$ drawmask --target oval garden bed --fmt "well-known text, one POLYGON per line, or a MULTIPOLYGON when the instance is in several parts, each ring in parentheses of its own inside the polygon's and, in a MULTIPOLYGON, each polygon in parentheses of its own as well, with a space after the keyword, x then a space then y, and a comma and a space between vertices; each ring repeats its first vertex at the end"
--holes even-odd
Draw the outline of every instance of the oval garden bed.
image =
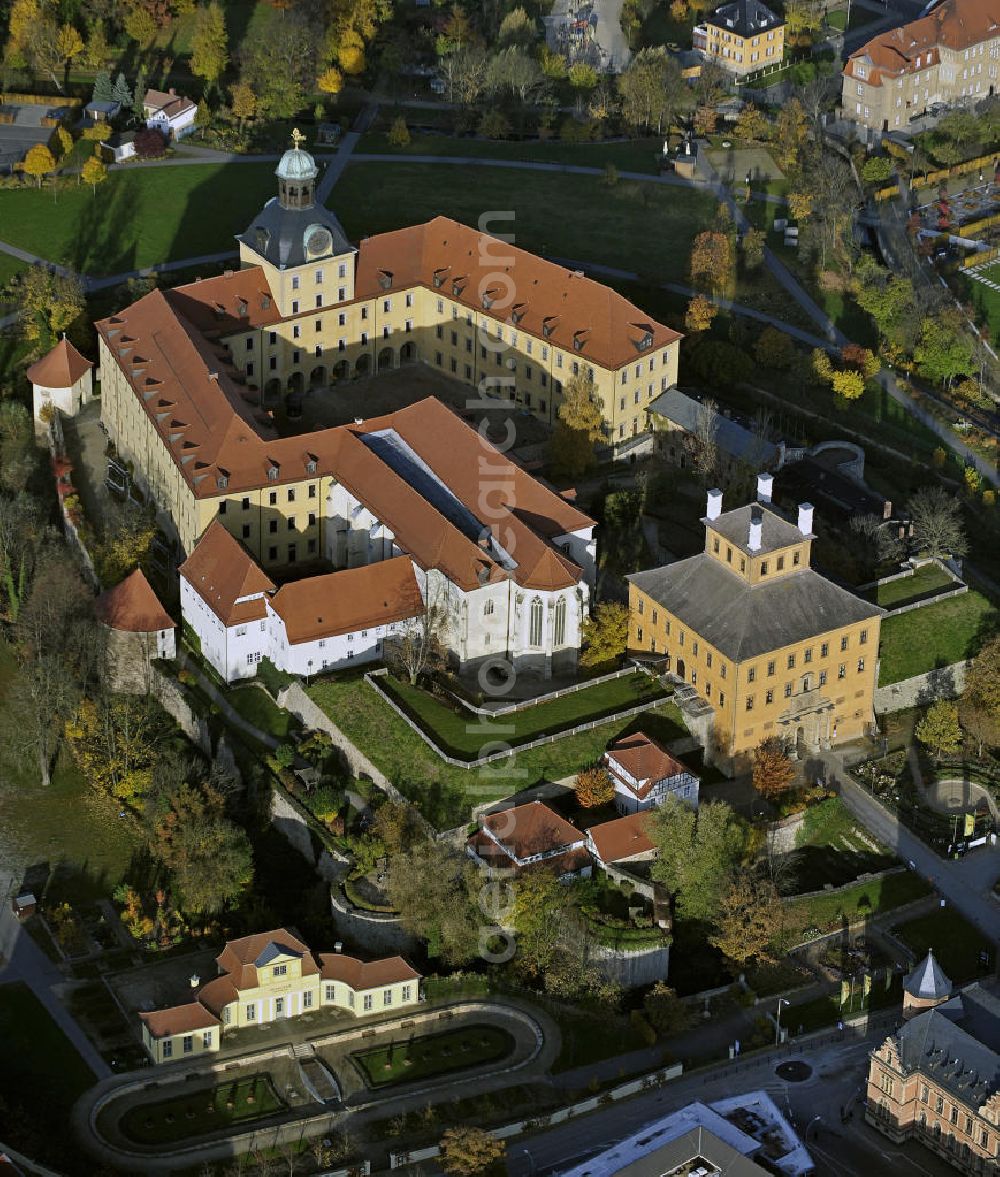
POLYGON ((503 1060, 513 1052, 515 1045, 514 1037, 506 1030, 484 1024, 476 1024, 423 1036, 404 1038, 375 1048, 354 1052, 350 1057, 368 1086, 375 1088, 432 1077, 503 1060))
POLYGON ((259 1073, 236 1080, 194 1090, 184 1089, 183 1084, 176 1084, 177 1094, 169 1098, 142 1103, 129 1108, 118 1120, 118 1132, 129 1141, 140 1146, 152 1146, 191 1141, 200 1136, 221 1130, 236 1128, 285 1110, 288 1106, 275 1090, 270 1075, 259 1073))

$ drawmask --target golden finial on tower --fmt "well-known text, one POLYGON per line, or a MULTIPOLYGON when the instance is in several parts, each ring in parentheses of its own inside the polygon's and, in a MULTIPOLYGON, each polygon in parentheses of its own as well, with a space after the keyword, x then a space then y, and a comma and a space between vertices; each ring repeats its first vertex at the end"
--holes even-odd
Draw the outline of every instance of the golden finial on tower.
POLYGON ((298 128, 294 128, 291 134, 294 149, 299 150, 301 145, 306 141, 306 136, 299 131, 298 128))

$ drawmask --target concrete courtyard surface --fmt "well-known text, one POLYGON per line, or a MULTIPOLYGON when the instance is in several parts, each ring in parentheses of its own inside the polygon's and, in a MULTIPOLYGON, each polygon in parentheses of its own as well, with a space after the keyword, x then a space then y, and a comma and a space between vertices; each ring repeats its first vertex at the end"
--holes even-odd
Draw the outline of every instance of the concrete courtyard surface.
POLYGON ((0 123, 0 169, 10 171, 31 147, 39 143, 47 143, 53 132, 53 127, 42 126, 42 119, 53 113, 59 113, 42 104, 2 103, 0 107, 0 112, 14 117, 14 123, 0 123))
POLYGON ((763 148, 753 147, 712 148, 707 155, 722 181, 728 184, 743 184, 748 171, 755 183, 784 179, 784 174, 768 150, 763 148))
POLYGON ((145 1012, 188 1001, 193 988, 192 981, 196 976, 201 984, 215 977, 218 971, 215 961, 217 950, 204 949, 176 957, 145 963, 136 968, 109 974, 106 979, 109 986, 128 1017, 136 1021, 139 1011, 145 1012))
POLYGON ((514 999, 486 998, 435 1006, 421 1005, 386 1021, 382 1016, 352 1020, 342 1013, 333 1026, 321 1011, 230 1037, 220 1053, 113 1078, 97 1085, 77 1103, 73 1115, 76 1134, 89 1154, 129 1172, 172 1172, 251 1148, 258 1132, 273 1143, 347 1130, 362 1133, 365 1121, 423 1108, 428 1105, 546 1077, 560 1049, 559 1029, 546 1014, 514 999), (124 1113, 137 1106, 204 1092, 219 1085, 260 1073, 268 1074, 287 1108, 259 1120, 171 1145, 143 1146, 126 1140, 117 1127, 124 1113), (515 1043, 509 1056, 500 1061, 373 1091, 366 1087, 350 1055, 389 1043, 479 1024, 507 1029, 515 1043), (309 1079, 317 1061, 327 1069, 340 1088, 342 1102, 328 1103, 325 1092, 316 1092, 309 1079), (312 1060, 305 1073, 300 1065, 312 1060))

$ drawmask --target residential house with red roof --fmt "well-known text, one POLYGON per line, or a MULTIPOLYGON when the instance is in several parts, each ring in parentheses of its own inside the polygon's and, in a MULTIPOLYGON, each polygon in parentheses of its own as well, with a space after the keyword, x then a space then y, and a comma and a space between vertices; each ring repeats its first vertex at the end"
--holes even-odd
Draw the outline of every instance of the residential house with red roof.
POLYGON ((315 953, 290 929, 281 928, 229 941, 216 959, 219 975, 203 984, 198 976, 191 977, 191 1000, 165 1009, 139 1013, 143 1043, 154 1063, 165 1063, 219 1050, 223 1036, 235 1030, 270 1025, 274 1022, 331 1007, 362 1016, 391 1012, 419 1002, 420 974, 399 956, 367 962, 339 953, 315 953))
POLYGON ((591 876, 592 858, 586 847, 585 834, 538 799, 531 802, 481 816, 479 829, 467 840, 467 851, 474 860, 489 870, 519 873, 533 869, 547 869, 562 877, 591 876))
POLYGON ((614 804, 621 814, 631 814, 649 809, 661 803, 667 796, 672 795, 697 809, 700 779, 653 738, 640 731, 623 737, 613 743, 604 754, 603 763, 611 778, 615 791, 614 804))
POLYGON ((937 104, 975 103, 996 91, 1000 53, 1000 0, 944 0, 935 9, 908 23, 877 35, 849 56, 843 71, 842 110, 844 118, 881 132, 905 130, 909 123, 937 104))
POLYGON ((194 131, 198 105, 188 97, 177 94, 174 87, 165 92, 148 88, 143 101, 143 114, 148 128, 158 130, 169 140, 176 140, 194 131))

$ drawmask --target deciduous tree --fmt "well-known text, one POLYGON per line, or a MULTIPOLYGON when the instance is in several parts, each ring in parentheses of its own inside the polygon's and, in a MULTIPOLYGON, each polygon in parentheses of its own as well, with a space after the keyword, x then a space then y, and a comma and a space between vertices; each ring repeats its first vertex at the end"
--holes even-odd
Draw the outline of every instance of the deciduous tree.
POLYGON ((81 170, 81 180, 91 186, 95 196, 97 186, 107 179, 108 171, 106 166, 96 153, 85 161, 81 170))
POLYGON ((557 422, 550 446, 551 459, 558 475, 571 479, 577 478, 587 470, 594 460, 593 445, 603 438, 603 415, 595 394, 593 380, 582 371, 566 381, 557 411, 557 422))
POLYGON ((646 1017, 659 1035, 669 1038, 690 1028, 696 1016, 694 1008, 677 997, 676 991, 665 982, 658 980, 643 1001, 643 1009, 646 1017))
POLYGON ((440 1164, 445 1173, 459 1177, 472 1177, 502 1159, 505 1153, 505 1144, 486 1129, 472 1126, 458 1126, 447 1129, 440 1143, 440 1164))
POLYGON ((758 141, 767 137, 769 130, 769 126, 766 116, 751 101, 744 105, 737 119, 735 126, 735 133, 738 138, 750 141, 758 141))
POLYGON ((962 743, 962 734, 960 725, 958 704, 950 700, 938 700, 931 705, 914 729, 917 739, 935 755, 949 754, 959 750, 962 743))
POLYGON ((919 547, 935 558, 961 557, 967 553, 968 547, 960 503, 942 487, 930 486, 918 491, 910 500, 908 506, 912 522, 913 536, 919 547))
POLYGON ((192 36, 190 65, 192 72, 210 85, 214 85, 225 69, 228 61, 228 37, 224 10, 217 0, 210 0, 209 4, 199 9, 196 17, 194 31, 192 36))
POLYGON ((774 884, 767 878, 756 875, 748 871, 743 871, 735 875, 721 897, 720 905, 714 920, 715 930, 709 939, 740 971, 752 960, 768 961, 773 959, 772 946, 782 927, 782 903, 774 884))
POLYGON ((720 903, 743 856, 747 845, 747 826, 725 802, 707 802, 696 813, 676 797, 667 797, 663 804, 652 809, 646 825, 647 833, 659 851, 652 867, 653 878, 662 883, 676 898, 677 909, 685 919, 712 921, 719 908, 720 903))
POLYGON ((623 117, 631 126, 661 132, 673 122, 678 115, 691 108, 692 100, 677 62, 669 57, 664 46, 643 49, 636 53, 629 65, 618 77, 618 89, 623 117))
POLYGON ((696 333, 707 331, 711 326, 718 313, 718 306, 702 294, 696 294, 689 302, 685 317, 685 328, 690 333, 696 333))
POLYGON ((606 804, 614 798, 614 785, 607 769, 600 766, 594 766, 583 770, 576 776, 575 791, 578 802, 586 808, 593 808, 606 804))
POLYGON ((788 334, 774 327, 769 326, 764 328, 754 347, 754 354, 757 361, 761 366, 779 370, 784 370, 790 368, 795 358, 795 347, 788 334))
POLYGON ((458 966, 473 958, 479 950, 479 929, 484 923, 498 924, 506 915, 512 899, 504 896, 509 889, 498 882, 485 900, 499 900, 500 909, 480 910, 476 902, 482 891, 479 873, 467 855, 442 842, 425 841, 416 843, 405 853, 392 857, 389 862, 387 890, 390 902, 399 913, 401 923, 405 930, 427 942, 429 956, 452 966, 458 966))
POLYGON ((775 799, 788 790, 794 780, 795 770, 780 737, 772 736, 764 739, 755 747, 752 756, 752 776, 754 788, 763 797, 770 800, 775 799))
POLYGON ((963 701, 979 709, 989 716, 993 722, 1000 723, 1000 637, 995 637, 984 645, 974 660, 967 675, 963 701))
POLYGON ((583 649, 580 656, 580 664, 587 667, 609 665, 617 661, 625 652, 627 645, 629 620, 628 607, 621 603, 608 601, 598 604, 591 617, 586 619, 582 628, 583 649))
POLYGON ((39 189, 43 177, 54 172, 56 167, 56 162, 50 149, 44 144, 34 144, 28 151, 25 156, 22 167, 26 174, 36 179, 39 189))
POLYGON ((690 272, 693 283, 713 293, 723 293, 730 287, 733 276, 733 246, 731 234, 718 229, 704 230, 696 236, 692 245, 690 260, 690 272))
POLYGON ((399 673, 405 674, 410 684, 415 684, 421 675, 435 671, 443 665, 447 652, 446 635, 448 621, 446 605, 442 593, 435 591, 428 582, 423 607, 419 615, 408 623, 402 634, 390 640, 386 640, 384 645, 386 662, 399 673))

